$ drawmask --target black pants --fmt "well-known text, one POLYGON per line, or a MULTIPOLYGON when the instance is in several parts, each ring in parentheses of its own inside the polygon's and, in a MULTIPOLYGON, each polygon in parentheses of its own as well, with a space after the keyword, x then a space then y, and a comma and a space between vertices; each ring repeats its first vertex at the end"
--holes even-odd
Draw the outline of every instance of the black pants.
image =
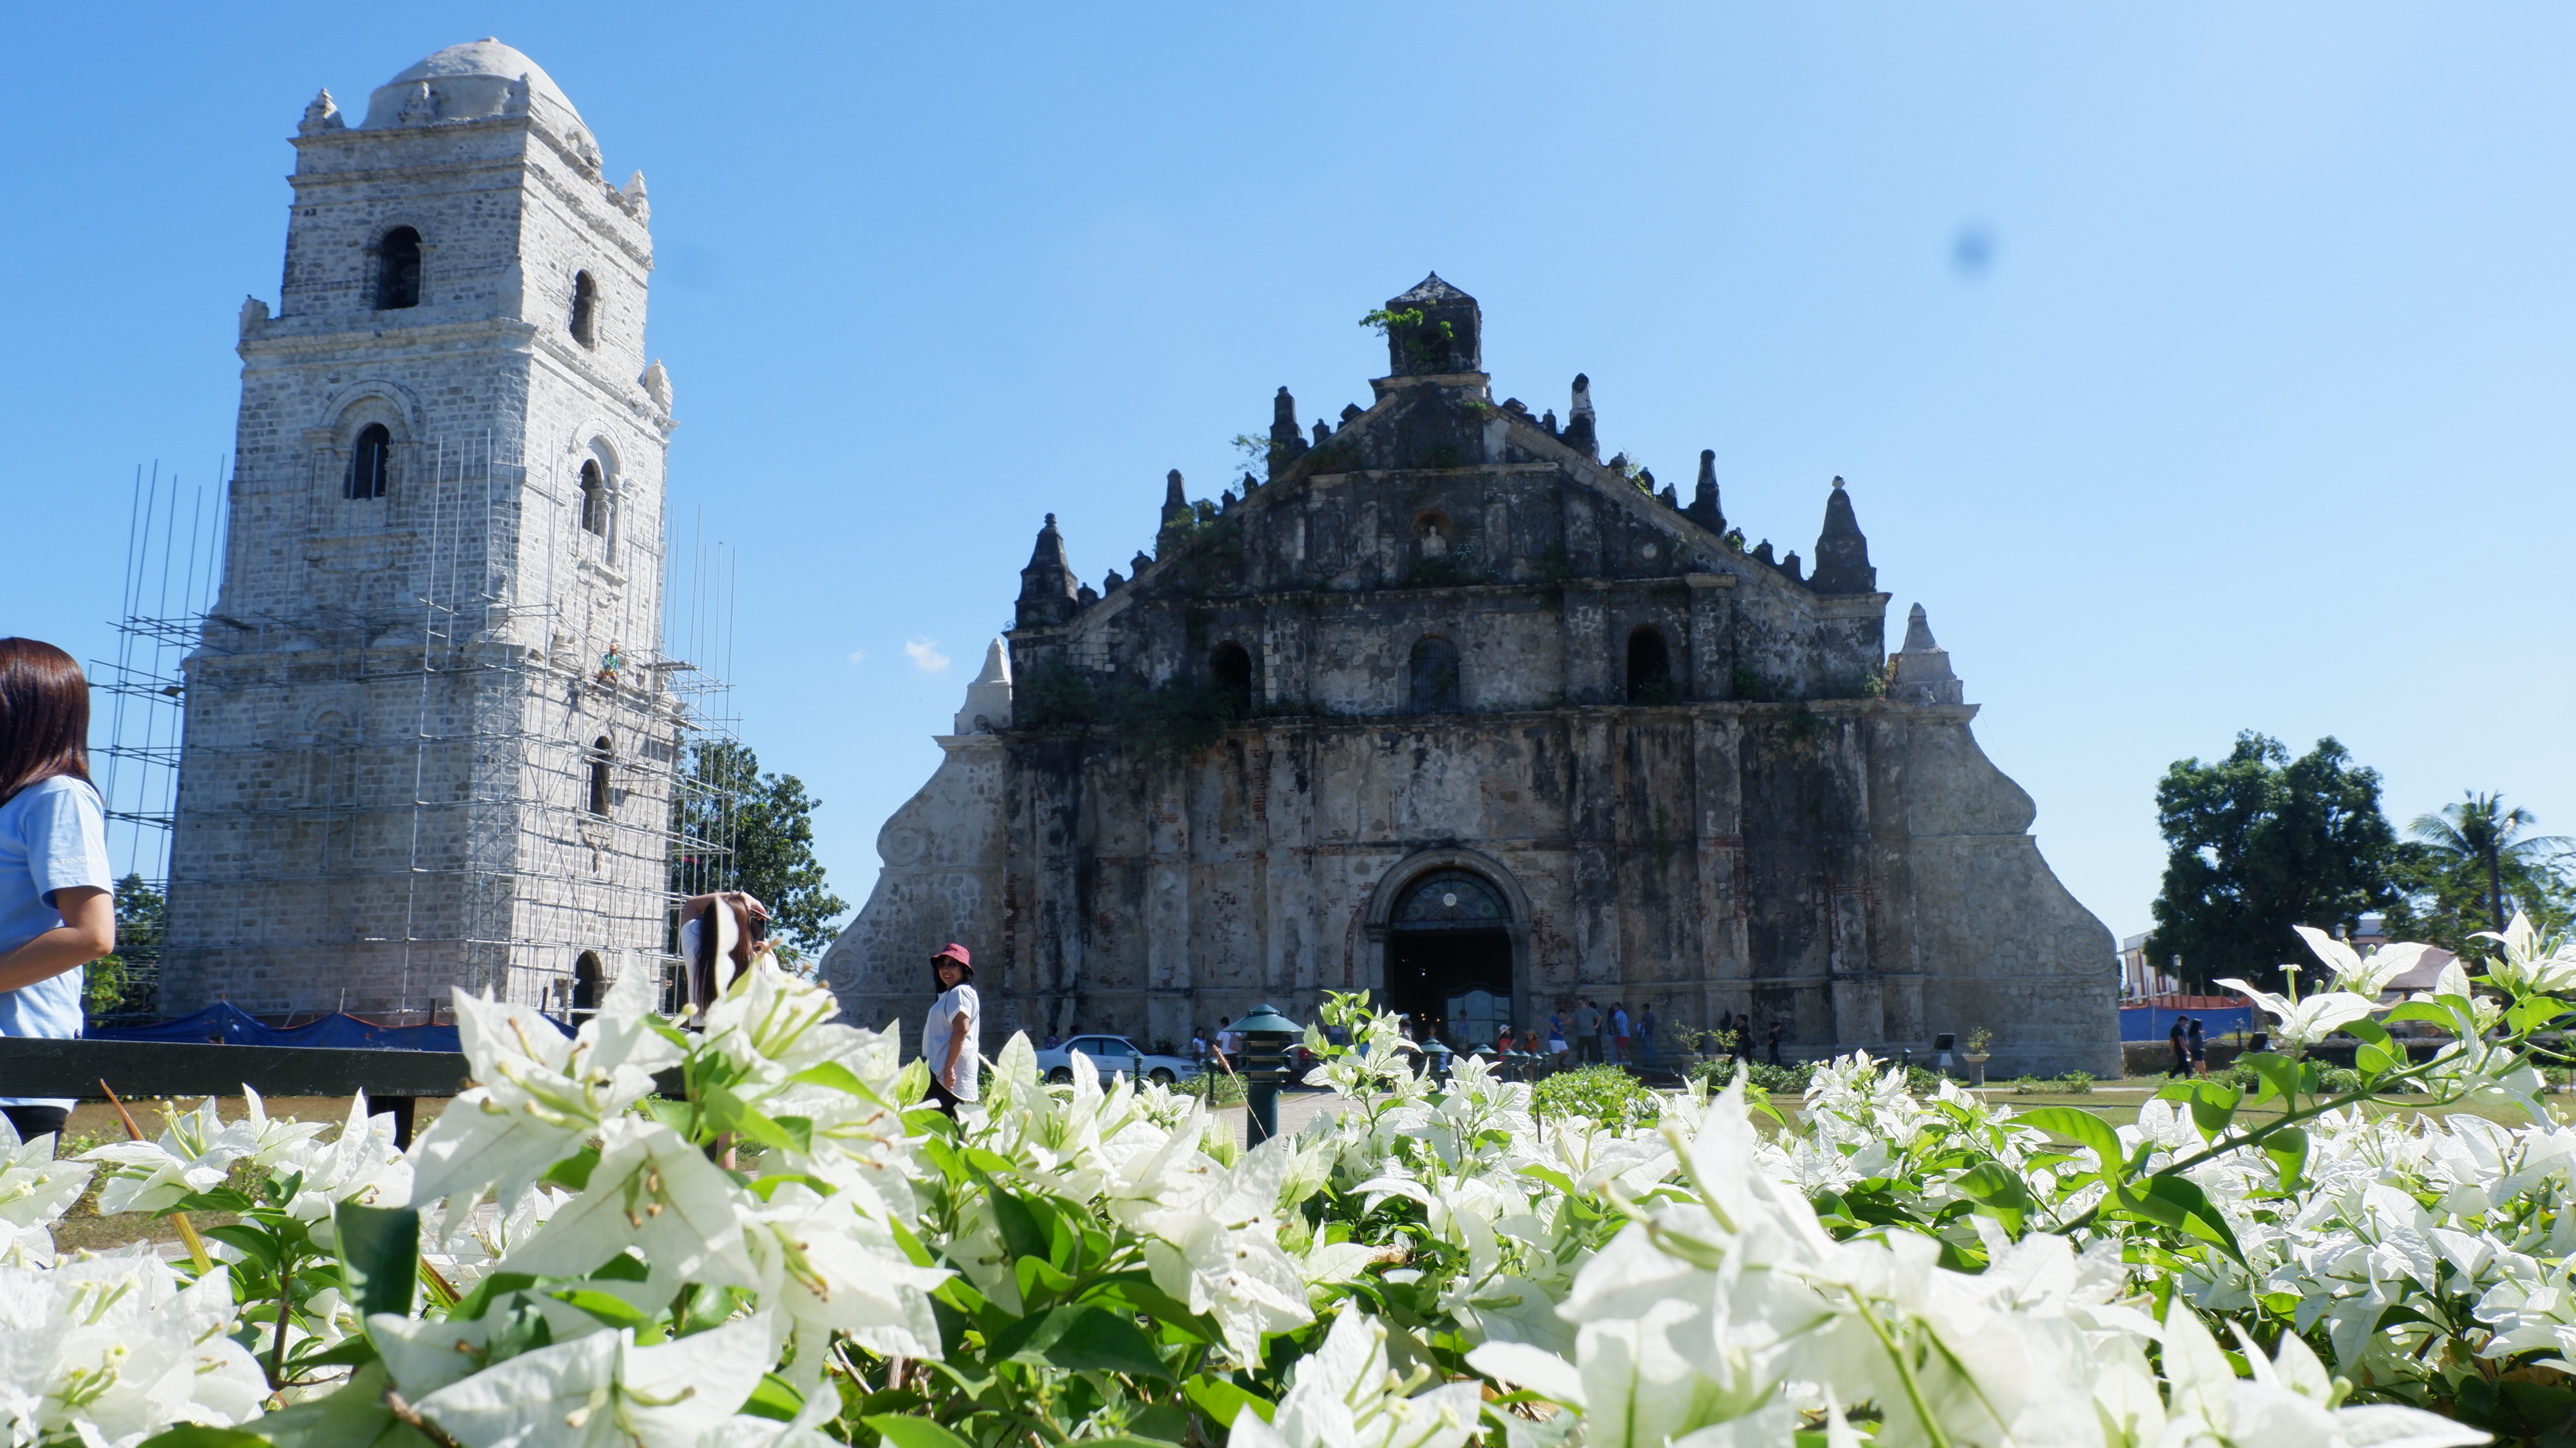
POLYGON ((40 1136, 51 1134, 60 1135, 67 1121, 68 1113, 64 1108, 44 1106, 0 1106, 0 1115, 5 1115, 22 1143, 31 1141, 40 1136))
POLYGON ((957 1119, 960 1099, 951 1092, 934 1076, 930 1082, 925 1100, 953 1120, 957 1119))

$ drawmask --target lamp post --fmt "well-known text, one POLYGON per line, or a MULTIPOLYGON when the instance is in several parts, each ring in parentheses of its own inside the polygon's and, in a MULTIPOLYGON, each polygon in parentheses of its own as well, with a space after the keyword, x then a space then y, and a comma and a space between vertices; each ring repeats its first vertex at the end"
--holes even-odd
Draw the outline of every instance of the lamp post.
POLYGON ((1304 1029, 1264 1004, 1234 1023, 1234 1029, 1242 1033, 1245 1041, 1241 1073, 1247 1088, 1247 1146, 1256 1146, 1278 1135, 1277 1101, 1279 1086, 1287 1077, 1289 1048, 1303 1037, 1304 1029))

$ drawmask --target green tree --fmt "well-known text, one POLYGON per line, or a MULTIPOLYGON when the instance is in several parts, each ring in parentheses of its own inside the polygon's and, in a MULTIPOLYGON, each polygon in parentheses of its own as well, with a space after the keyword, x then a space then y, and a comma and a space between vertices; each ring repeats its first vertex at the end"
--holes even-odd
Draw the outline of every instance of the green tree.
POLYGON ((745 890, 760 899, 770 912, 770 934, 783 960, 793 963, 827 948, 837 932, 836 923, 851 907, 828 890, 824 869, 814 855, 811 815, 820 805, 794 775, 762 774, 755 752, 738 742, 712 741, 695 745, 674 802, 675 836, 671 890, 691 895, 714 890, 745 890))
POLYGON ((2159 822, 2170 852, 2147 951, 2159 963, 2180 955, 2183 978, 2199 986, 2230 975, 2258 983, 2274 980, 2279 964, 2309 959, 2292 926, 2351 927, 2363 912, 2390 909, 2400 898, 2391 881, 2398 842, 2380 807, 2380 779, 2375 770, 2354 766, 2343 747, 2329 736, 2294 761, 2279 741, 2251 731, 2240 734, 2229 756, 2212 764, 2189 758, 2172 765, 2156 790, 2159 822))
POLYGON ((2536 817, 2521 807, 2505 808, 2501 795, 2471 792, 2461 801, 2417 817, 2408 828, 2414 842, 2422 847, 2421 858, 2436 873, 2482 886, 2486 922, 2475 928, 2503 932, 2512 907, 2535 913, 2544 908, 2553 885, 2562 893, 2566 882, 2558 876, 2554 858, 2571 848, 2565 837, 2521 835, 2523 829, 2538 822, 2536 817))
POLYGON ((166 919, 166 899, 162 891, 135 872, 117 881, 113 889, 118 951, 87 964, 84 979, 84 1007, 89 1018, 95 1020, 150 1011, 156 1004, 158 968, 166 919))

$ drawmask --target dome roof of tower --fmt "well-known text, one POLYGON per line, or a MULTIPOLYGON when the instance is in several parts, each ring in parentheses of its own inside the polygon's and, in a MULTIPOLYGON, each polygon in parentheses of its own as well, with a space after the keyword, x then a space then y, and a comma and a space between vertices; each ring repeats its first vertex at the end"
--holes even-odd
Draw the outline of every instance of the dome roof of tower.
POLYGON ((407 104, 415 102, 424 83, 434 103, 434 120, 477 119, 502 114, 512 85, 525 76, 531 102, 546 101, 573 120, 579 120, 576 108, 543 68, 517 49, 489 37, 443 48, 406 68, 372 93, 364 126, 382 128, 408 123, 401 118, 407 104))

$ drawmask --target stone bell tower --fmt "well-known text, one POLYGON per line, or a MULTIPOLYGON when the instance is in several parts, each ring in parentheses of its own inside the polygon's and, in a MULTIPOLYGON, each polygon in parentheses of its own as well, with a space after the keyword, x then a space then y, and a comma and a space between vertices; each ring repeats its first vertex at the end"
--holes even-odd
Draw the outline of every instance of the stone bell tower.
POLYGON ((643 177, 605 184, 600 149, 568 97, 528 56, 491 39, 441 49, 377 88, 355 121, 324 90, 301 120, 279 307, 251 298, 241 308, 242 393, 221 591, 188 664, 163 1007, 177 1013, 223 998, 253 1012, 424 1012, 455 984, 529 1002, 577 1008, 625 970, 659 968, 664 946, 672 774, 681 739, 661 657, 664 463, 673 422, 668 377, 643 351, 651 245, 643 177))

